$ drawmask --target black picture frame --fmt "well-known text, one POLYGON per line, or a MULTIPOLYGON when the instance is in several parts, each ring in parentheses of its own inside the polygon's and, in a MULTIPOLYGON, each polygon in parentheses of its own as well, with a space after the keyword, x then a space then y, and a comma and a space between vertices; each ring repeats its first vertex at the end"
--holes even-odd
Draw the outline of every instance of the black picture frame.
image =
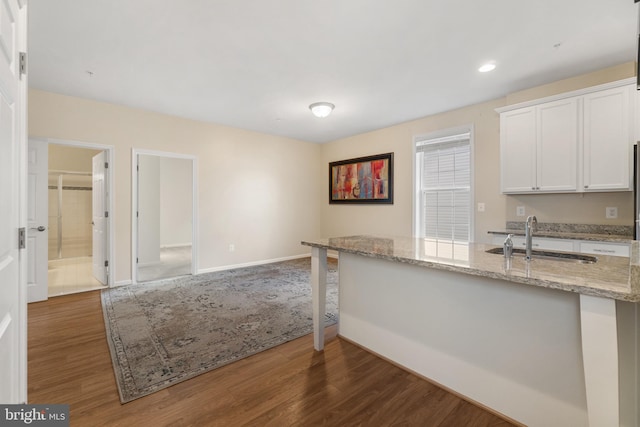
POLYGON ((380 154, 337 161, 329 163, 329 204, 393 204, 393 153, 380 154))

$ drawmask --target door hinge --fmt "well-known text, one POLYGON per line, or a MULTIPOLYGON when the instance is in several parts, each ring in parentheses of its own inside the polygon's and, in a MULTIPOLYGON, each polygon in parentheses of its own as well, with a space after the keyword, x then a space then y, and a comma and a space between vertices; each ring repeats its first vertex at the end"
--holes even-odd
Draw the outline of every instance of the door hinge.
POLYGON ((136 258, 136 263, 139 263, 139 258, 136 258))
POLYGON ((105 218, 108 218, 109 216, 109 215, 108 211, 105 211, 105 218))
POLYGON ((109 261, 107 260, 105 260, 104 265, 106 267, 110 266, 109 265, 109 261))
POLYGON ((22 77, 22 75, 26 75, 27 60, 27 56, 26 52, 19 52, 19 73, 22 77))
POLYGON ((21 227, 18 231, 18 249, 25 249, 26 247, 26 231, 25 227, 21 227))
POLYGON ((108 169, 109 165, 108 162, 105 162, 104 164, 104 168, 107 169, 108 169))

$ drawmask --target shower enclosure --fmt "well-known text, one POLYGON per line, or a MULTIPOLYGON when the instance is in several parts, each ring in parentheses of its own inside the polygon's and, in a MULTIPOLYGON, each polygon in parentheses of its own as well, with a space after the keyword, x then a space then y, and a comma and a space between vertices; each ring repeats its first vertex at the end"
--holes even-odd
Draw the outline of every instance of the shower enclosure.
POLYGON ((58 170, 49 170, 49 219, 48 223, 49 229, 48 256, 49 260, 92 256, 92 173, 58 170))

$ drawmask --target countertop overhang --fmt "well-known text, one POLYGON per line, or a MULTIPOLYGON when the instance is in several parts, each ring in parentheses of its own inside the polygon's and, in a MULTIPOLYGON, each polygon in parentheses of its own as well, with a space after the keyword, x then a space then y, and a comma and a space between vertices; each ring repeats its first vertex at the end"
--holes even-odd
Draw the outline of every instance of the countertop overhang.
POLYGON ((625 301, 636 302, 640 301, 640 266, 638 241, 631 241, 630 257, 597 256, 597 262, 592 264, 573 263, 560 260, 534 259, 528 262, 521 257, 506 258, 486 251, 497 246, 474 243, 453 243, 420 238, 362 235, 319 239, 301 241, 303 245, 403 263, 475 276, 481 276, 529 285, 625 301))

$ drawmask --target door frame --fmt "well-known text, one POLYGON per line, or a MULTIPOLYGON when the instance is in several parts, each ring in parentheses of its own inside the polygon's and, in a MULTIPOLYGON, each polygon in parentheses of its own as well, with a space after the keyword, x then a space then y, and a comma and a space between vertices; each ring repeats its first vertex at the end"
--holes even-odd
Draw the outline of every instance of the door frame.
POLYGON ((106 160, 109 164, 106 183, 107 202, 107 208, 109 215, 106 225, 107 231, 106 248, 105 252, 109 263, 108 278, 107 288, 115 285, 116 270, 115 251, 115 228, 113 221, 115 214, 114 204, 115 196, 115 174, 114 153, 115 147, 110 145, 80 141, 33 137, 32 140, 37 140, 47 142, 50 146, 51 144, 96 150, 101 150, 105 152, 106 160))
POLYGON ((132 197, 131 202, 131 217, 132 231, 131 240, 132 244, 131 249, 131 278, 132 284, 136 284, 138 279, 137 259, 138 255, 138 225, 137 218, 138 192, 138 175, 137 173, 138 155, 148 155, 160 157, 191 160, 192 164, 192 244, 191 275, 197 275, 198 243, 197 235, 198 226, 197 205, 198 207, 197 165, 197 156, 191 155, 153 150, 132 148, 131 165, 131 181, 132 185, 131 192, 132 197))
MULTIPOLYGON (((20 78, 16 101, 16 121, 18 125, 15 130, 14 146, 16 150, 14 159, 18 161, 17 171, 17 188, 18 210, 18 227, 26 229, 28 225, 27 217, 28 207, 28 124, 28 72, 20 78)), ((10 350, 17 353, 18 367, 18 379, 17 402, 9 403, 26 403, 28 396, 28 376, 27 372, 28 356, 27 329, 28 329, 27 298, 28 257, 26 249, 18 249, 18 283, 14 286, 18 286, 17 317, 17 348, 10 350)), ((13 30, 18 51, 29 53, 27 42, 28 9, 26 0, 16 0, 19 8, 16 20, 20 25, 13 30)))

